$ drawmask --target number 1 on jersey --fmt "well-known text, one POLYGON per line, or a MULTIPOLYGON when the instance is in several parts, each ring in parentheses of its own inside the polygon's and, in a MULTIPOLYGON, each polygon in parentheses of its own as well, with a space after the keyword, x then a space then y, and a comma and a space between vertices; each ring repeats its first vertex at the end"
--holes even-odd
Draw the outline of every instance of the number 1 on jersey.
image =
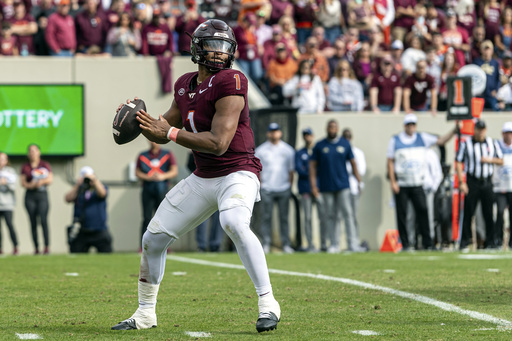
POLYGON ((241 88, 241 84, 240 75, 238 74, 234 74, 234 76, 236 84, 236 90, 240 90, 241 88))
POLYGON ((193 111, 189 111, 188 114, 187 119, 190 123, 191 128, 194 133, 198 133, 198 132, 195 126, 194 119, 194 115, 195 111, 191 110, 193 111))

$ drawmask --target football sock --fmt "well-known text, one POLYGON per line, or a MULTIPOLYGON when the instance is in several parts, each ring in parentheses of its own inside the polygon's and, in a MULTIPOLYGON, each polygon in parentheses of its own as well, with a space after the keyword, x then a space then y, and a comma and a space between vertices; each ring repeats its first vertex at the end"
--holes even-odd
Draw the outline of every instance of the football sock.
POLYGON ((159 288, 159 284, 154 284, 146 283, 139 281, 138 286, 139 308, 144 309, 151 309, 154 311, 156 304, 157 300, 157 296, 159 288))

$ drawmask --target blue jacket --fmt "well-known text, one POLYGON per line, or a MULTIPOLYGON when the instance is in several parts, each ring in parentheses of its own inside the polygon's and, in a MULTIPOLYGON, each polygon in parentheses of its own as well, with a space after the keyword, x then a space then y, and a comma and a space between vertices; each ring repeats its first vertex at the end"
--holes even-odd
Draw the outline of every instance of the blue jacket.
POLYGON ((482 70, 486 73, 487 77, 486 90, 485 88, 484 96, 490 96, 491 91, 498 91, 501 85, 500 78, 500 66, 497 60, 491 58, 491 61, 487 62, 480 58, 474 59, 474 64, 480 66, 482 70))
POLYGON ((95 230, 99 231, 103 230, 107 230, 107 212, 106 199, 108 195, 108 187, 104 185, 107 192, 106 196, 103 198, 98 197, 96 191, 91 191, 89 196, 86 191, 80 193, 75 201, 74 212, 74 219, 81 221, 82 228, 89 230, 95 230))

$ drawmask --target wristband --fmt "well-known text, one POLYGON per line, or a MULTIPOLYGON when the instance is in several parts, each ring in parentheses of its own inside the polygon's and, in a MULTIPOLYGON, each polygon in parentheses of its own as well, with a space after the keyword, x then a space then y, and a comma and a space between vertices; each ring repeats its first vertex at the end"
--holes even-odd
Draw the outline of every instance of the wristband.
POLYGON ((175 128, 176 127, 171 127, 168 132, 167 134, 167 138, 172 141, 175 142, 178 134, 179 129, 175 128))

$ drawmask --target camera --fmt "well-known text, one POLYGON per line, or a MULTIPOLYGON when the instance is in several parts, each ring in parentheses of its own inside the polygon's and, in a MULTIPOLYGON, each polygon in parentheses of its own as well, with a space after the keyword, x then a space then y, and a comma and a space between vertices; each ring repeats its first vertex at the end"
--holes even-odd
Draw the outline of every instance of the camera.
POLYGON ((85 185, 89 185, 90 187, 90 183, 91 179, 89 177, 85 177, 83 181, 83 182, 85 185))

